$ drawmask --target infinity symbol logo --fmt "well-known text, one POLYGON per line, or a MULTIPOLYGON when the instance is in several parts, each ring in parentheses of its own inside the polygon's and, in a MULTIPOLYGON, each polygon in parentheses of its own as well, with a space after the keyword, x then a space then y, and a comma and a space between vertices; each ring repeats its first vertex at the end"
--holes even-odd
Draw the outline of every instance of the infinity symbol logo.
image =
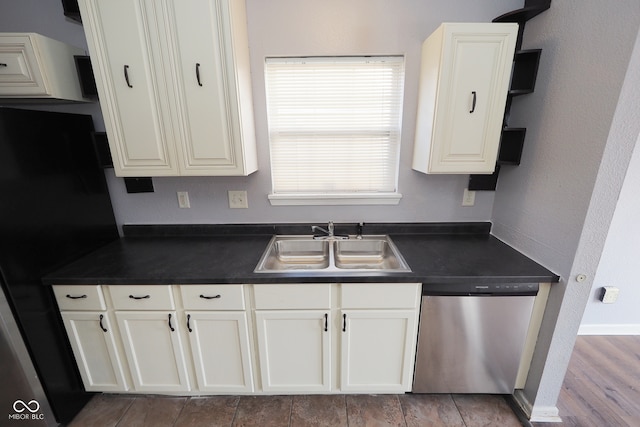
POLYGON ((14 411, 18 413, 22 413, 25 409, 32 413, 34 413, 38 411, 40 407, 39 403, 35 400, 32 400, 27 403, 21 400, 16 400, 13 405, 13 407, 14 411), (33 403, 36 409, 32 409, 31 406, 33 403), (22 406, 22 408, 18 409, 19 406, 22 406))

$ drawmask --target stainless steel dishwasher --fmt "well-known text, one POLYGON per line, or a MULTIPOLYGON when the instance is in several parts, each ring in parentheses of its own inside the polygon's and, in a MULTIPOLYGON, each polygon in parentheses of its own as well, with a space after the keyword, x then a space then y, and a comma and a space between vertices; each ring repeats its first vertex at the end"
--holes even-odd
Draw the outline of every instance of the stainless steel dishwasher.
POLYGON ((538 284, 496 284, 433 284, 423 285, 422 302, 413 390, 414 393, 471 393, 512 394, 531 317, 534 300, 538 290, 538 284))

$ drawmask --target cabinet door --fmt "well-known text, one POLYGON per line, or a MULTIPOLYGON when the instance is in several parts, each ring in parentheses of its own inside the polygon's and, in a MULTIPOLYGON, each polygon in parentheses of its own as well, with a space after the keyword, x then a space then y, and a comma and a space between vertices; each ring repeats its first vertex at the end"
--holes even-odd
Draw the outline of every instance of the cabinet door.
POLYGON ((182 346, 180 338, 178 320, 174 311, 133 311, 129 312, 119 311, 116 315, 126 355, 131 372, 135 390, 149 392, 180 392, 189 390, 187 375, 182 346))
POLYGON ((341 390, 351 392, 401 392, 410 391, 413 372, 415 349, 417 334, 417 310, 342 310, 343 320, 341 346, 341 390))
POLYGON ((196 312, 187 313, 187 325, 199 391, 221 392, 232 393, 253 391, 252 373, 249 352, 249 337, 246 316, 244 312, 196 312))
POLYGON ((89 47, 107 133, 117 176, 157 176, 178 174, 175 158, 175 144, 170 113, 167 109, 168 89, 166 71, 163 67, 161 43, 167 31, 157 26, 164 21, 163 1, 155 0, 78 0, 89 47))
POLYGON ((228 169, 229 174, 241 172, 242 163, 238 164, 238 158, 243 152, 234 148, 234 138, 241 138, 233 129, 229 110, 236 107, 229 97, 229 89, 225 77, 233 81, 233 63, 230 68, 231 76, 226 73, 224 59, 225 48, 223 20, 226 19, 220 7, 220 1, 202 0, 191 0, 173 3, 176 27, 177 65, 182 92, 180 102, 183 107, 183 115, 185 135, 183 147, 179 152, 183 174, 197 174, 213 168, 228 169))
POLYGON ((124 378, 124 370, 117 351, 112 327, 107 312, 61 312, 62 317, 86 391, 118 392, 127 391, 128 387, 124 378))
POLYGON ((0 96, 23 96, 27 97, 36 96, 41 96, 46 97, 48 93, 42 73, 41 66, 38 62, 38 57, 34 49, 33 41, 29 34, 19 34, 15 33, 10 35, 0 34, 0 96))
POLYGON ((331 326, 329 322, 330 311, 303 310, 305 311, 255 311, 262 386, 264 391, 271 392, 329 392, 331 388, 331 326))
POLYGON ((430 173, 493 173, 498 151, 517 33, 517 24, 507 23, 478 24, 443 24, 423 45, 418 116, 414 154, 414 169, 430 173))

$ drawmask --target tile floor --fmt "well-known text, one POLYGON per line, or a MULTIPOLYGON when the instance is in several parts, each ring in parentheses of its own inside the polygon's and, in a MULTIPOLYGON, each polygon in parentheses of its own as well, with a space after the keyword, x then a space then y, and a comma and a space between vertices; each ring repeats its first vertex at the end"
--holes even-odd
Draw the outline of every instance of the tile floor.
POLYGON ((69 427, 106 427, 110 426, 127 427, 147 426, 152 427, 248 426, 271 427, 289 426, 356 427, 360 426, 373 427, 393 426, 404 427, 477 427, 481 426, 520 427, 520 423, 502 396, 482 395, 437 395, 407 394, 403 395, 306 395, 284 396, 242 396, 184 397, 113 395, 97 395, 69 425, 69 427))

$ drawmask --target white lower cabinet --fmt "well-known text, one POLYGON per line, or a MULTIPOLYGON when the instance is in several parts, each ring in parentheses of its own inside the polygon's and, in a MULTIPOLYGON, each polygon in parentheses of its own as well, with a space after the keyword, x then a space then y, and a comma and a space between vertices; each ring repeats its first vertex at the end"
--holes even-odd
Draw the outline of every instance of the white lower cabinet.
POLYGON ((187 325, 194 368, 197 381, 197 389, 204 392, 229 393, 250 392, 254 391, 251 365, 248 328, 245 311, 217 312, 189 311, 187 315, 187 325))
POLYGON ((126 370, 123 357, 118 350, 119 334, 112 321, 112 317, 107 310, 102 288, 96 285, 60 285, 53 286, 53 290, 77 365, 86 390, 91 391, 118 392, 129 391, 129 386, 125 374, 126 370))
POLYGON ((341 390, 351 392, 401 392, 410 391, 413 372, 413 359, 415 355, 416 315, 415 310, 342 310, 343 328, 341 343, 341 390))
POLYGON ((66 330, 87 391, 173 394, 324 393, 401 393, 410 390, 414 363, 421 284, 413 283, 351 283, 345 284, 184 285, 53 286, 66 330))
POLYGON ((135 390, 142 392, 184 392, 189 390, 189 384, 186 367, 183 348, 178 330, 182 326, 178 324, 175 311, 117 311, 116 316, 122 341, 130 369, 135 390))
POLYGON ((263 390, 267 392, 329 392, 331 388, 331 331, 328 326, 329 310, 257 310, 255 314, 261 377, 263 390))
POLYGON ((123 392, 129 390, 124 375, 124 369, 117 351, 113 328, 106 311, 96 312, 67 311, 61 313, 65 327, 86 391, 123 392))
POLYGON ((420 304, 421 284, 409 283, 350 283, 341 285, 341 318, 342 322, 341 353, 341 390, 347 392, 370 392, 387 393, 411 391, 417 335, 418 312, 420 304))
POLYGON ((340 284, 258 285, 254 286, 256 330, 262 385, 264 392, 278 392, 313 393, 317 392, 398 393, 410 391, 414 364, 420 289, 420 284, 340 284), (339 334, 339 345, 332 346, 332 333, 339 334), (340 371, 339 384, 332 384, 333 374, 340 371))

